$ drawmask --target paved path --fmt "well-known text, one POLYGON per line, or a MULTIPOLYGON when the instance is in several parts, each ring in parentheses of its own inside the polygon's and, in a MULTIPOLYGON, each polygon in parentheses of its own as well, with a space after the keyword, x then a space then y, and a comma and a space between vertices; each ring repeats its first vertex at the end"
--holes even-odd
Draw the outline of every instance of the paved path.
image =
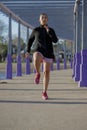
POLYGON ((77 83, 75 83, 72 79, 72 72, 69 68, 68 70, 64 70, 56 71, 51 72, 51 79, 48 92, 49 96, 49 100, 45 101, 44 102, 41 98, 42 86, 42 78, 41 76, 41 81, 39 85, 35 85, 33 82, 34 74, 32 74, 28 76, 16 77, 12 80, 5 80, 4 82, 0 81, 0 130, 87 130, 87 88, 79 88, 77 83))

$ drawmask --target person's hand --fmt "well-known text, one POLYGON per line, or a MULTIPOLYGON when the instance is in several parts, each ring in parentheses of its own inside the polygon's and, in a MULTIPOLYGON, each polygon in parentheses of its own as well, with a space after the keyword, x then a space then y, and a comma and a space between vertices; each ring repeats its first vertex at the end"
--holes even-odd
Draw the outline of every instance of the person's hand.
POLYGON ((28 58, 29 57, 29 53, 27 51, 25 54, 25 58, 28 58))
POLYGON ((49 27, 46 25, 44 25, 44 27, 48 33, 49 30, 49 27))

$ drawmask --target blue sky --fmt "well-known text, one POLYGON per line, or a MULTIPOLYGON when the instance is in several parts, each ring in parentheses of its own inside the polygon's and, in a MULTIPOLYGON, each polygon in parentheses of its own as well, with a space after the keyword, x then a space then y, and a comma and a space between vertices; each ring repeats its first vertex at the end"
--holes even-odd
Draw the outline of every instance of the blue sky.
MULTIPOLYGON (((18 23, 16 21, 12 20, 12 36, 16 37, 17 35, 18 37, 18 23)), ((8 23, 9 21, 8 16, 1 12, 0 13, 0 19, 3 23, 4 21, 4 23, 7 27, 8 29, 8 23)), ((27 28, 22 25, 21 26, 21 36, 24 40, 25 41, 26 41, 26 37, 27 33, 25 32, 27 32, 27 28)), ((7 36, 8 35, 8 31, 2 33, 4 34, 2 35, 7 36)), ((28 31, 31 32, 31 30, 28 31)))

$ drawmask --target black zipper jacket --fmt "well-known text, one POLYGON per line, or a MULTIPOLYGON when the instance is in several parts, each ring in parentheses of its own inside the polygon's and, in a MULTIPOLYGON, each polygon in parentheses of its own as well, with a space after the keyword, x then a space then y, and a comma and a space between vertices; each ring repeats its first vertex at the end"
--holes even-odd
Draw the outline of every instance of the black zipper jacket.
POLYGON ((41 25, 41 26, 35 28, 32 32, 30 37, 28 41, 27 50, 27 52, 30 52, 31 48, 32 45, 34 41, 35 41, 38 46, 36 50, 37 51, 41 53, 42 53, 43 56, 47 58, 54 58, 53 46, 52 42, 56 43, 58 40, 57 35, 56 37, 55 31, 51 28, 49 26, 49 31, 47 32, 45 28, 43 28, 45 27, 41 25))

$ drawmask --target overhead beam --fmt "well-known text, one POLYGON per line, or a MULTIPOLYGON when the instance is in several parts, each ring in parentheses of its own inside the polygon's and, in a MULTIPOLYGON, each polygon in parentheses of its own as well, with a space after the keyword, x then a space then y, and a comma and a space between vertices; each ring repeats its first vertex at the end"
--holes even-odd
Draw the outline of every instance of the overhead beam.
POLYGON ((11 17, 25 26, 29 27, 29 28, 33 29, 33 26, 32 26, 24 21, 19 17, 15 14, 9 9, 1 3, 0 4, 0 9, 6 13, 6 14, 11 15, 11 17))
POLYGON ((76 14, 78 6, 78 4, 81 4, 81 0, 77 0, 75 1, 74 10, 74 14, 76 14))
POLYGON ((21 1, 22 0, 18 1, 14 0, 16 1, 1 1, 5 4, 7 4, 7 3, 11 4, 11 3, 15 4, 15 3, 19 4, 23 3, 24 5, 25 3, 29 4, 27 3, 31 4, 35 3, 36 4, 42 4, 47 3, 45 4, 51 3, 56 4, 54 3, 59 3, 57 4, 62 3, 62 4, 65 3, 74 3, 75 1, 76 0, 70 1, 72 0, 66 1, 62 0, 64 1, 47 1, 49 0, 45 1, 23 1, 25 0, 21 1))

